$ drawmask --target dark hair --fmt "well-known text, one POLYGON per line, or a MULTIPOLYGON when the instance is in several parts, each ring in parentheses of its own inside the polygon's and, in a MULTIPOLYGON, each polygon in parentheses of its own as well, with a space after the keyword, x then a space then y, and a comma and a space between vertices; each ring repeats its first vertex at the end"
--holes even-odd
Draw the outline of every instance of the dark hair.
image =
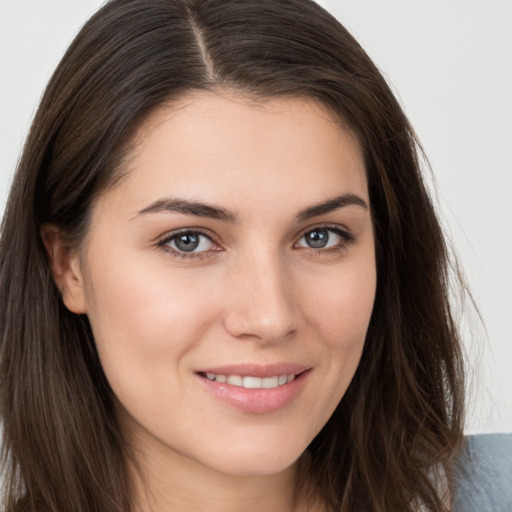
POLYGON ((360 365, 348 390, 333 415, 309 447, 315 488, 333 511, 413 511, 421 505, 432 511, 450 510, 435 475, 445 477, 449 489, 451 464, 462 438, 463 374, 459 341, 448 301, 449 261, 443 235, 420 174, 419 147, 409 123, 381 74, 351 35, 331 15, 310 0, 111 0, 88 21, 71 45, 49 83, 34 120, 13 183, 2 225, 0 244, 0 302, 1 362, 0 412, 3 422, 4 501, 8 511, 126 512, 132 509, 126 447, 119 431, 112 393, 101 368, 87 318, 67 311, 53 280, 40 232, 43 223, 55 223, 76 242, 85 234, 93 199, 120 180, 132 133, 155 108, 193 90, 230 90, 249 98, 306 97, 319 101, 339 117, 341 124, 355 134, 363 148, 375 229, 378 283, 375 302, 360 365))

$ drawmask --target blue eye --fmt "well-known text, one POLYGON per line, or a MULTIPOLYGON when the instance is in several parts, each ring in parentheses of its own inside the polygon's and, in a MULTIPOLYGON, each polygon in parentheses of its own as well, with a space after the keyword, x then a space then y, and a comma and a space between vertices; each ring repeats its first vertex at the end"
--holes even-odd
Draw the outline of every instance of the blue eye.
POLYGON ((212 240, 202 233, 195 231, 186 231, 171 236, 162 241, 159 245, 167 247, 179 253, 192 253, 205 252, 211 250, 215 245, 212 240))
POLYGON ((332 228, 320 228, 320 227, 309 231, 304 234, 297 243, 297 247, 304 247, 314 249, 327 249, 342 246, 353 239, 352 235, 341 230, 332 228))

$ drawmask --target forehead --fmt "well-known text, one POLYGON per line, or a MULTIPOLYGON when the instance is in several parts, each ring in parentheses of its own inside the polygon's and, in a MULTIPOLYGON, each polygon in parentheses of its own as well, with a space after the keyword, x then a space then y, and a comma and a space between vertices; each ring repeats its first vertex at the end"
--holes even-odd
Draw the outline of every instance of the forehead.
POLYGON ((132 150, 126 166, 126 176, 121 186, 124 196, 135 199, 134 209, 144 207, 144 203, 166 194, 222 203, 227 201, 235 205, 268 205, 268 201, 282 202, 284 198, 295 197, 299 209, 300 203, 317 202, 341 193, 356 193, 367 199, 366 176, 361 148, 356 138, 342 126, 338 118, 322 104, 308 98, 280 98, 257 102, 243 97, 197 92, 183 97, 179 100, 159 107, 141 125, 133 137, 132 150))

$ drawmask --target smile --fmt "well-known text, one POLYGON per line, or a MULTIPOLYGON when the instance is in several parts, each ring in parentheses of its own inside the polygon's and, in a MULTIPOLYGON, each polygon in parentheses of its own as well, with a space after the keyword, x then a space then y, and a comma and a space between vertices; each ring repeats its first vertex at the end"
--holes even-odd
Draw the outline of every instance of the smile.
POLYGON ((251 371, 242 367, 232 368, 228 373, 227 368, 205 371, 197 373, 206 391, 229 406, 250 414, 263 414, 275 412, 285 407, 297 399, 303 389, 307 384, 312 368, 305 368, 298 365, 278 365, 287 367, 285 371, 283 367, 278 369, 264 368, 259 370, 255 368, 251 371))
POLYGON ((292 382, 295 378, 295 373, 290 374, 278 375, 267 377, 248 376, 232 375, 219 375, 212 373, 206 373, 205 375, 208 380, 220 383, 226 383, 231 385, 248 389, 267 389, 276 388, 292 382))

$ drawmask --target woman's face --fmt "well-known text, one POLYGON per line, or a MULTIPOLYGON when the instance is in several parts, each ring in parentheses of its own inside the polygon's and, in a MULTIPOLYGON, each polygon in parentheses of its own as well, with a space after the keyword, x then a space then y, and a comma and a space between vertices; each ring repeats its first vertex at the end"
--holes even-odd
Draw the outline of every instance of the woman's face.
POLYGON ((344 394, 358 366, 373 305, 376 283, 374 243, 366 177, 360 147, 351 135, 340 128, 328 111, 314 102, 301 99, 275 99, 255 106, 240 98, 197 93, 160 110, 140 127, 125 179, 95 202, 89 231, 78 255, 72 255, 73 276, 68 278, 64 299, 71 310, 88 314, 102 366, 118 402, 121 420, 136 448, 144 453, 231 474, 252 475, 276 473, 292 465, 322 428, 344 394))

